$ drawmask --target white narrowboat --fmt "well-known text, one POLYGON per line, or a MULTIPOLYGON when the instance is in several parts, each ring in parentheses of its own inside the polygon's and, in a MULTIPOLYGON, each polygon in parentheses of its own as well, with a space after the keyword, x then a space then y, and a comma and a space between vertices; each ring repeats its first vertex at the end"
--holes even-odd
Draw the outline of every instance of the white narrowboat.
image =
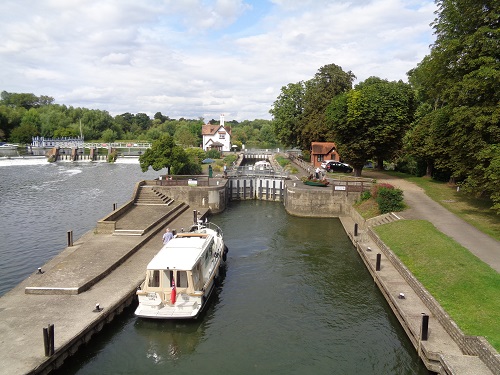
POLYGON ((143 318, 166 319, 192 319, 198 317, 205 306, 220 277, 221 262, 226 260, 227 248, 224 243, 221 229, 214 224, 198 222, 190 228, 189 232, 178 233, 168 242, 150 262, 147 267, 146 278, 137 291, 139 305, 134 314, 143 318))

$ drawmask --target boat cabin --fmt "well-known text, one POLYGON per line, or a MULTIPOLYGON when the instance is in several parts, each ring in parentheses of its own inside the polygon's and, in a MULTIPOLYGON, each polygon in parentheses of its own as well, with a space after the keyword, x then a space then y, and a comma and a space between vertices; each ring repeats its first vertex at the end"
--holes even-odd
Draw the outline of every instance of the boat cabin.
POLYGON ((192 294, 202 290, 204 285, 208 281, 208 276, 211 272, 210 268, 212 264, 212 254, 216 249, 216 244, 213 237, 206 233, 179 233, 176 237, 169 241, 151 261, 148 265, 144 289, 150 292, 164 292, 169 294, 174 282, 178 294, 192 294))

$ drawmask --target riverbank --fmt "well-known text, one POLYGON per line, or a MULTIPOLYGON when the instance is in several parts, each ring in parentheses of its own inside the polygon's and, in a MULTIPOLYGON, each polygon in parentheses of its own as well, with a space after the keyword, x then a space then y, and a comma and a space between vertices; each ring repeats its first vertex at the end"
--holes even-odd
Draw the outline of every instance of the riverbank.
POLYGON ((188 228, 193 221, 193 209, 200 213, 198 217, 203 218, 208 209, 188 207, 182 203, 163 205, 162 210, 159 203, 148 206, 137 206, 120 216, 115 222, 115 228, 125 228, 129 231, 142 231, 144 235, 118 235, 111 233, 99 233, 94 229, 84 234, 30 276, 0 298, 0 327, 1 347, 0 354, 1 372, 7 374, 46 374, 62 365, 67 358, 75 352, 135 300, 136 287, 144 280, 145 268, 161 246, 162 231, 167 225, 173 229, 188 228), (53 354, 47 356, 42 330, 54 323, 54 339, 53 354))
MULTIPOLYGON (((472 337, 466 336, 432 296, 373 231, 372 226, 400 219, 422 219, 430 221, 441 231, 457 241, 496 270, 500 270, 500 244, 495 240, 480 232, 439 205, 426 196, 422 189, 407 181, 375 172, 365 173, 365 177, 376 179, 378 183, 387 182, 404 191, 405 202, 410 209, 392 216, 385 215, 368 220, 363 219, 355 210, 350 210, 348 215, 340 217, 345 229, 380 289, 426 365, 432 371, 449 374, 500 374, 500 355, 483 337, 472 337), (423 343, 422 336, 423 313, 430 320, 429 327, 432 333, 423 343), (385 265, 377 270, 379 261, 385 265), (401 294, 406 297, 400 299, 401 294)), ((307 172, 303 165, 299 164, 302 176, 307 172)))

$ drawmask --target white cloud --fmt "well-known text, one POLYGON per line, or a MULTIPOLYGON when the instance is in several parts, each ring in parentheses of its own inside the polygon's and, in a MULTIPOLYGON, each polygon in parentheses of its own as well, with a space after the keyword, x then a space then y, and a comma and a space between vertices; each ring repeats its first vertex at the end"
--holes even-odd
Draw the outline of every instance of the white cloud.
POLYGON ((125 112, 145 112, 152 116, 159 111, 171 117, 216 118, 223 112, 228 119, 270 118, 268 111, 284 85, 312 78, 321 66, 333 63, 353 72, 360 82, 372 75, 393 80, 406 79, 405 73, 422 60, 433 40, 429 23, 433 20, 435 7, 433 0, 365 0, 361 1, 275 0, 271 2, 234 0, 84 0, 38 0, 5 0, 0 3, 0 90, 53 96, 57 103, 107 110, 114 115, 125 112))

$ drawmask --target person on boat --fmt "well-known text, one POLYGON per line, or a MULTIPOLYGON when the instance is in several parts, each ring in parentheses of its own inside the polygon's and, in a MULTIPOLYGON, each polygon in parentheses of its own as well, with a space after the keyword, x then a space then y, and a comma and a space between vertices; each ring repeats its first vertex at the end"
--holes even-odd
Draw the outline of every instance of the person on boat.
POLYGON ((165 234, 164 232, 162 239, 163 239, 163 244, 167 244, 173 237, 173 233, 170 230, 170 228, 166 228, 165 234))
POLYGON ((315 171, 316 177, 317 180, 318 178, 319 180, 320 176, 321 171, 319 167, 317 167, 315 171))

